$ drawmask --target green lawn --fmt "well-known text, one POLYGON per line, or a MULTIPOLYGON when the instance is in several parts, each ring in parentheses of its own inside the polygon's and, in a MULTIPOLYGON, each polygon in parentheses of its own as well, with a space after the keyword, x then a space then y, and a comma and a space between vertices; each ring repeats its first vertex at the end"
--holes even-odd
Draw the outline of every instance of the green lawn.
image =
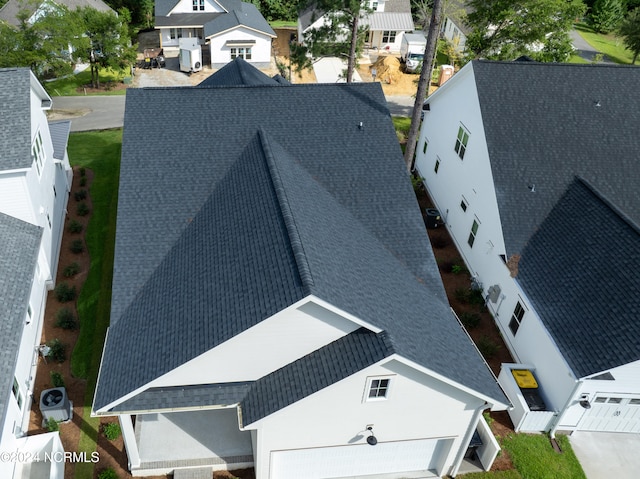
POLYGON ((269 22, 270 26, 273 28, 297 28, 297 22, 295 21, 287 21, 279 20, 277 21, 273 21, 269 22))
MULTIPOLYGON (((100 419, 90 417, 92 403, 106 331, 109 323, 112 279, 120 157, 122 138, 122 129, 96 132, 74 133, 70 135, 68 149, 71 165, 84 167, 93 171, 94 179, 90 189, 90 193, 93 205, 93 213, 86 232, 86 241, 91 260, 89 274, 78 299, 78 314, 81 324, 79 337, 71 358, 72 375, 88 379, 84 401, 83 424, 78 448, 78 452, 87 452, 87 457, 95 450, 100 419)), ((77 463, 75 477, 79 479, 93 479, 93 462, 77 463)))
MULTIPOLYGON (((81 87, 91 84, 91 75, 89 69, 75 75, 71 75, 66 77, 43 83, 44 87, 51 96, 76 96, 85 94, 81 87)), ((101 86, 110 83, 118 83, 122 82, 125 76, 129 76, 128 71, 117 71, 106 69, 101 69, 99 76, 101 86)), ((102 95, 125 95, 126 89, 119 90, 106 90, 100 93, 102 95)))
POLYGON ((506 471, 483 472, 479 473, 472 473, 461 475, 464 479, 522 479, 523 477, 515 470, 508 470, 506 471))
POLYGON ((583 23, 578 23, 574 27, 579 33, 593 48, 609 57, 614 62, 622 64, 631 64, 633 57, 632 52, 625 47, 621 38, 616 36, 612 33, 608 34, 600 34, 595 32, 587 25, 583 23))

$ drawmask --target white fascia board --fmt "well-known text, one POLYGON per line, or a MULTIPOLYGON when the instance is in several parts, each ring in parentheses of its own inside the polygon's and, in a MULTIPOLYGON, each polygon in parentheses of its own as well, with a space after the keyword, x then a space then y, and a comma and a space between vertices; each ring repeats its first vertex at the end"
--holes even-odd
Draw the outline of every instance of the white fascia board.
POLYGON ((42 85, 37 79, 34 74, 30 70, 30 76, 31 80, 30 83, 31 87, 42 101, 43 106, 42 107, 43 110, 50 110, 52 106, 52 100, 51 98, 42 85))

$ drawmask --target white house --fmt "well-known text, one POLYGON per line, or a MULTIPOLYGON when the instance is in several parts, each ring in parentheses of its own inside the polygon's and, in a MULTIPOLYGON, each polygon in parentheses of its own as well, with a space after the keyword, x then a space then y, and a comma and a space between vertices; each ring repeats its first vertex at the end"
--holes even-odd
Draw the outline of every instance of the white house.
POLYGON ((452 44, 459 53, 465 52, 466 40, 469 29, 465 22, 467 13, 468 13, 465 0, 448 0, 445 5, 444 10, 444 20, 441 27, 442 36, 452 44))
POLYGON ((103 12, 116 12, 101 0, 13 0, 9 0, 0 10, 0 20, 4 20, 11 25, 18 27, 20 24, 20 15, 26 15, 28 24, 33 24, 37 19, 53 11, 62 7, 72 10, 78 8, 87 7, 91 7, 103 12))
POLYGON ((93 406, 95 416, 119 416, 132 474, 142 476, 200 467, 205 478, 214 470, 254 466, 258 478, 358 477, 385 473, 390 477, 435 477, 464 470, 476 447, 478 465, 489 469, 499 449, 482 416, 483 410, 504 410, 508 405, 502 390, 450 309, 379 84, 292 85, 266 76, 238 58, 198 87, 173 89, 136 89, 128 93, 123 140, 111 318, 93 406), (192 129, 171 131, 162 127, 174 116, 177 103, 192 112, 192 129), (140 145, 139 134, 159 127, 166 131, 163 145, 140 145), (188 151, 168 150, 165 144, 192 144, 188 151), (159 105, 150 117, 145 104, 159 105))
POLYGON ((271 42, 276 36, 275 32, 253 4, 236 0, 155 0, 155 25, 160 33, 161 46, 165 49, 178 49, 180 38, 198 38, 201 45, 209 45, 212 67, 218 68, 239 57, 259 67, 271 65, 271 42))
MULTIPOLYGON (((472 61, 429 98, 420 134, 415 165, 473 276, 482 286, 489 308, 515 360, 534 369, 548 413, 536 430, 640 432, 640 326, 637 317, 640 306, 640 233, 640 202, 637 192, 640 164, 633 138, 640 124, 640 101, 635 93, 640 74, 636 68, 527 62, 501 62, 472 61)), ((516 426, 527 418, 519 413, 515 419, 516 426)))
MULTIPOLYGON (((415 28, 411 12, 411 6, 409 0, 370 0, 367 7, 372 11, 365 14, 360 20, 360 25, 367 28, 366 44, 370 48, 385 50, 396 53, 400 51, 402 37, 405 32, 412 32, 415 28)), ((310 6, 301 12, 298 19, 298 37, 302 42, 306 33, 325 24, 327 20, 324 13, 310 6)))
MULTIPOLYGON (((0 69, 0 101, 3 106, 0 116, 0 239, 0 307, 3 311, 0 332, 5 341, 2 353, 0 384, 2 395, 0 402, 0 451, 24 451, 61 450, 61 445, 57 434, 29 438, 25 437, 29 419, 47 290, 54 287, 71 177, 66 148, 70 122, 47 123, 45 111, 51 108, 51 99, 28 68, 13 69, 0 69)), ((1 461, 0 466, 0 477, 28 477, 30 464, 21 464, 17 461, 1 461)), ((52 478, 62 478, 64 466, 56 463, 34 466, 39 469, 46 468, 52 478)))

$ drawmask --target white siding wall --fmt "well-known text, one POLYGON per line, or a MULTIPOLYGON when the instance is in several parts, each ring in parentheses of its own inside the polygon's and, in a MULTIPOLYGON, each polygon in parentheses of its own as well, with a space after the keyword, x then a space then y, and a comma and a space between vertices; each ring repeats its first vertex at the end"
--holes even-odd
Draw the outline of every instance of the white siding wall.
POLYGON ((244 27, 239 27, 210 38, 211 60, 212 65, 218 65, 225 64, 231 61, 230 47, 224 44, 229 40, 237 41, 250 40, 255 40, 255 44, 251 47, 252 53, 252 58, 247 62, 252 63, 269 63, 271 60, 271 37, 266 35, 244 27))
POLYGON ((459 28, 450 18, 446 18, 444 23, 443 34, 446 39, 456 46, 456 50, 460 52, 464 50, 466 42, 466 36, 459 28))
POLYGON ((308 313, 293 307, 281 312, 151 383, 153 387, 255 380, 318 349, 359 328, 357 324, 319 307, 311 308, 303 307, 308 313), (233 357, 233 368, 228 367, 233 357))
MULTIPOLYGON (((170 28, 161 28, 160 31, 161 44, 163 48, 174 49, 179 49, 179 43, 178 32, 176 32, 176 38, 172 39, 171 36, 170 28)), ((198 42, 200 45, 204 45, 205 41, 202 37, 203 35, 203 28, 177 28, 183 38, 199 38, 198 42)))
POLYGON ((383 365, 373 366, 249 426, 258 429, 257 446, 254 450, 257 478, 262 479, 269 477, 271 451, 355 444, 364 444, 368 435, 366 425, 373 425, 373 431, 379 443, 395 441, 432 438, 454 438, 454 443, 446 458, 442 474, 448 473, 462 445, 462 440, 474 416, 475 409, 484 402, 394 360, 383 365), (388 376, 391 380, 388 400, 364 401, 368 377, 388 376))
POLYGON ((401 47, 402 39, 406 31, 396 31, 395 41, 391 42, 383 42, 383 31, 375 31, 371 33, 370 40, 370 44, 372 47, 376 47, 383 50, 387 50, 394 53, 400 52, 401 47))

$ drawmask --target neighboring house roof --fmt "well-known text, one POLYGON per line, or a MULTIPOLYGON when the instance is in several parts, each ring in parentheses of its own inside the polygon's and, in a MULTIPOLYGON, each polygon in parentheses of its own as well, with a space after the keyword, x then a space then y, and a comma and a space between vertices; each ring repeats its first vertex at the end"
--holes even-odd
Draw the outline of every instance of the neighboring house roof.
MULTIPOLYGON (((46 0, 9 0, 0 10, 0 20, 4 20, 17 27, 20 23, 18 15, 25 10, 30 18, 36 11, 46 0)), ((54 0, 53 3, 64 6, 71 10, 84 7, 91 7, 99 11, 110 11, 115 13, 114 10, 101 0, 54 0)))
POLYGON ((640 241, 640 229, 626 218, 605 198, 582 179, 574 179, 525 246, 519 265, 518 279, 546 327, 556 342, 577 378, 581 378, 605 371, 640 359, 640 241))
POLYGON ((217 17, 227 15, 224 13, 215 12, 213 13, 185 13, 175 14, 168 16, 155 16, 155 28, 166 27, 183 27, 200 28, 217 17))
POLYGON ((31 107, 30 84, 30 72, 28 68, 18 68, 16 69, 0 69, 0 113, 0 152, 0 171, 4 171, 31 167, 33 161, 31 155, 31 107))
POLYGON ((58 160, 63 160, 67 151, 67 147, 71 125, 71 120, 64 120, 62 121, 49 122, 49 129, 54 150, 53 157, 58 160))
POLYGON ((234 8, 227 14, 221 15, 204 25, 204 34, 205 38, 211 37, 235 28, 241 26, 249 28, 265 34, 274 38, 276 37, 275 32, 253 4, 244 2, 235 2, 234 8))
POLYGON ((411 13, 411 4, 410 0, 386 0, 384 4, 384 13, 411 13))
POLYGON ((374 12, 363 19, 362 24, 364 26, 368 26, 371 31, 383 31, 387 30, 392 31, 413 31, 415 27, 411 13, 398 13, 388 12, 374 12))
POLYGON ((2 213, 0 213, 0 335, 4 344, 0 350, 0 427, 4 424, 6 413, 6 408, 11 395, 16 365, 34 277, 42 233, 43 229, 2 213))
MULTIPOLYGON (((94 407, 100 409, 312 294, 386 332, 395 353, 480 393, 504 402, 504 396, 470 340, 452 315, 409 180, 381 88, 375 83, 334 85, 265 85, 201 88, 133 89, 127 97, 119 198, 111 325, 106 343, 94 407), (178 109, 190 111, 191 128, 174 130, 169 121, 178 109), (149 130, 157 131, 164 140, 150 145, 138 141, 149 130), (185 144, 184 154, 167 151, 166 144, 185 144), (149 116, 148 104, 163 105, 149 116)), ((291 388, 289 396, 278 399, 282 405, 302 393, 291 388)), ((347 364, 336 365, 335 374, 348 374, 347 364)))
POLYGON ((466 17, 471 11, 470 7, 468 7, 467 2, 463 0, 448 0, 446 4, 444 13, 456 26, 463 34, 468 35, 472 30, 466 22, 466 17))
POLYGON ((546 218, 576 176, 583 178, 636 224, 640 225, 640 196, 637 191, 640 180, 640 160, 636 140, 640 117, 640 96, 636 93, 640 81, 640 69, 632 66, 559 64, 553 63, 472 61, 473 68, 504 237, 507 256, 522 253, 527 243, 546 218))
POLYGON ((242 58, 238 57, 235 61, 228 63, 215 73, 201 82, 197 87, 228 86, 239 86, 243 85, 247 86, 268 85, 289 85, 288 81, 282 77, 277 78, 272 78, 252 66, 242 58))

